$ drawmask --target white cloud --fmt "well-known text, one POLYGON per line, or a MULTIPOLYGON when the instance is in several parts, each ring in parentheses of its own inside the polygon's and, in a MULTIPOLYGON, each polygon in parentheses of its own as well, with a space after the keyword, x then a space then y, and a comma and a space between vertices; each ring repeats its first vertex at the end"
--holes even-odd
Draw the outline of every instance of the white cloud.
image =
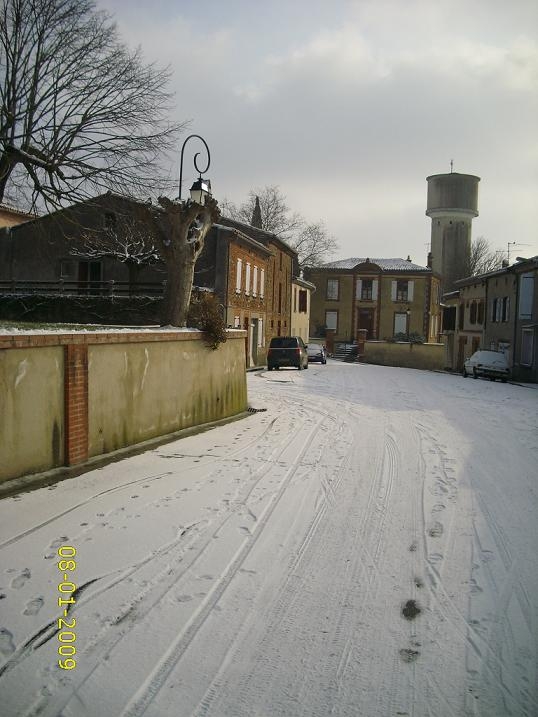
POLYGON ((452 157, 457 171, 481 175, 480 214, 474 229, 501 246, 512 236, 531 246, 529 252, 538 254, 535 226, 538 222, 536 162, 538 154, 535 123, 538 112, 538 5, 531 0, 508 4, 499 0, 386 0, 269 2, 262 6, 237 0, 223 7, 213 1, 199 7, 162 1, 154 14, 142 6, 117 13, 121 31, 132 44, 141 44, 147 57, 173 66, 179 119, 193 119, 190 130, 204 135, 212 150, 211 178, 217 194, 240 202, 252 187, 278 183, 294 208, 313 220, 323 218, 342 244, 341 256, 363 253, 425 257, 425 245, 429 240, 429 224, 424 215, 427 175, 447 171, 452 157))

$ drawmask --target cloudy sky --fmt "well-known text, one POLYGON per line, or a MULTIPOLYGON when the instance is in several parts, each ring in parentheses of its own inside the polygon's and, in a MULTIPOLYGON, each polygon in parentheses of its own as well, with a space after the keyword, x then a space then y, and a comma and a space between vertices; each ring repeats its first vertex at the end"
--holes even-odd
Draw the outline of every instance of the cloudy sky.
MULTIPOLYGON (((538 255, 538 2, 534 0, 306 0, 205 0, 201 2, 174 0, 99 0, 99 6, 113 13, 124 41, 142 47, 146 60, 172 66, 177 119, 191 121, 189 132, 203 135, 211 149, 210 175, 215 198, 242 202, 250 189, 276 183, 287 197, 289 206, 312 222, 322 219, 341 247, 333 259, 353 256, 406 257, 425 265, 430 233, 429 219, 425 215, 427 175, 449 172, 451 158, 456 172, 480 175, 479 216, 473 223, 473 237, 484 235, 495 250, 505 249, 510 241, 511 257, 538 255)), ((190 180, 192 163, 186 152, 184 174, 190 180)), ((200 150, 191 139, 191 152, 200 150)))

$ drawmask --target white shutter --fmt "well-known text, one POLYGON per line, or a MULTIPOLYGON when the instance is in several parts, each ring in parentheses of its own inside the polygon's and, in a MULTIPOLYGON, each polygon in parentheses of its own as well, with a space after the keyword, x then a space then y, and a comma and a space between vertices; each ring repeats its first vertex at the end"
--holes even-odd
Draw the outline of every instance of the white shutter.
POLYGON ((414 281, 410 280, 409 282, 408 280, 408 301, 411 302, 413 301, 414 291, 414 281))
POLYGON ((263 319, 259 319, 258 322, 258 347, 262 347, 264 345, 263 326, 263 319))
POLYGON ((250 294, 250 286, 251 270, 251 266, 249 262, 247 262, 246 265, 245 286, 245 294, 248 295, 250 294))
POLYGON ((356 284, 356 299, 360 301, 362 294, 362 281, 361 279, 357 279, 356 284))
POLYGON ((392 301, 396 301, 397 291, 397 281, 392 281, 391 284, 391 297, 392 301))
POLYGON ((264 295, 265 283, 265 270, 262 268, 260 271, 260 296, 263 300, 264 295))
POLYGON ((257 296, 257 292, 258 274, 258 267, 254 265, 253 270, 253 285, 252 294, 255 298, 257 296))
POLYGON ((242 261, 241 259, 237 259, 236 278, 236 292, 239 293, 241 292, 242 274, 242 261))
POLYGON ((376 301, 378 297, 378 280, 373 280, 372 283, 372 301, 376 301))
POLYGON ((534 275, 529 273, 530 274, 522 274, 520 280, 519 312, 519 319, 532 319, 532 310, 534 287, 534 275))

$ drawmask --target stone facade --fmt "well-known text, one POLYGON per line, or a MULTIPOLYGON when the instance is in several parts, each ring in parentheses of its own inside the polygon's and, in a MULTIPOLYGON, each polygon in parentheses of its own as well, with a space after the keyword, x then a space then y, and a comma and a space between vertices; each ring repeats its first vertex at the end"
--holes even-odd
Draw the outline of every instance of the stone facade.
POLYGON ((439 277, 428 268, 413 264, 410 260, 394 259, 350 259, 327 264, 321 267, 309 269, 305 275, 317 288, 312 298, 310 329, 310 336, 323 336, 326 331, 334 332, 334 341, 356 341, 359 330, 366 330, 366 339, 380 339, 391 338, 396 334, 417 334, 429 341, 437 341, 440 330, 440 308, 439 277))

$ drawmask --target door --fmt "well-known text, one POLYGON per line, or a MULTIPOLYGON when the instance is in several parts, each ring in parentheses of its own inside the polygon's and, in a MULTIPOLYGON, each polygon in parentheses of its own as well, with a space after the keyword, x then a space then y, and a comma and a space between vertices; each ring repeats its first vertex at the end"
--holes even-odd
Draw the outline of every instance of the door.
POLYGON ((358 312, 358 329, 365 329, 367 332, 366 339, 371 339, 375 338, 374 321, 374 309, 364 309, 360 308, 358 312))

